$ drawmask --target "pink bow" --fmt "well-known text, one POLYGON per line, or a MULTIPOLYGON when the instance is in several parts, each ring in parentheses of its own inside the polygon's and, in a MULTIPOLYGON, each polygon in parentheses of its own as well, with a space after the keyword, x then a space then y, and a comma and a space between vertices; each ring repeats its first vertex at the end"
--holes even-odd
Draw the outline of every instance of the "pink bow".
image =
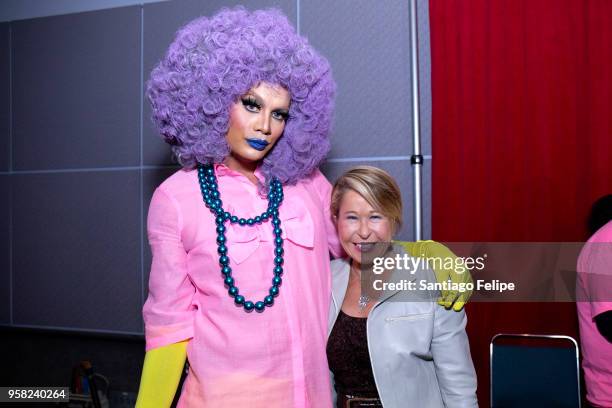
MULTIPOLYGON (((279 213, 281 221, 282 237, 297 245, 307 248, 314 248, 314 224, 310 213, 300 201, 285 198, 285 200, 281 206, 279 213)), ((239 264, 244 261, 258 249, 261 241, 273 241, 272 227, 270 221, 261 224, 248 227, 235 224, 226 224, 227 228, 227 236, 229 251, 229 255, 233 263, 239 264)), ((227 209, 232 213, 234 213, 233 209, 227 209)))

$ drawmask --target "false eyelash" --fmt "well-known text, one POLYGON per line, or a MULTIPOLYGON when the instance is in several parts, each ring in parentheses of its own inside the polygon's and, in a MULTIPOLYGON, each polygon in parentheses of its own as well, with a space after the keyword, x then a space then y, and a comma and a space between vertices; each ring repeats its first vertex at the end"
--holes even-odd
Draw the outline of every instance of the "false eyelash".
POLYGON ((277 111, 277 113, 281 115, 284 121, 287 121, 289 118, 289 113, 287 112, 281 111, 277 111))
POLYGON ((242 98, 241 97, 241 101, 244 106, 249 106, 254 107, 258 109, 261 109, 261 106, 253 96, 246 96, 242 98))

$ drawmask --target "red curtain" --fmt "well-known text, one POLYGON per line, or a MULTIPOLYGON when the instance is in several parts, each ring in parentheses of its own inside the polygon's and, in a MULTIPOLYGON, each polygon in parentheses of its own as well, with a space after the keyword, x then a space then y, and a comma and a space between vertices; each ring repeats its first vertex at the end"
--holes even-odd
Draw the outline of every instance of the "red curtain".
MULTIPOLYGON (((591 204, 598 197, 612 191, 612 0, 430 0, 430 22, 432 63, 433 145, 432 236, 439 241, 580 241, 585 239, 585 220, 591 204)), ((558 333, 578 337, 575 305, 570 303, 473 303, 468 305, 468 332, 479 382, 479 401, 482 407, 489 406, 489 341, 495 333, 558 333)))

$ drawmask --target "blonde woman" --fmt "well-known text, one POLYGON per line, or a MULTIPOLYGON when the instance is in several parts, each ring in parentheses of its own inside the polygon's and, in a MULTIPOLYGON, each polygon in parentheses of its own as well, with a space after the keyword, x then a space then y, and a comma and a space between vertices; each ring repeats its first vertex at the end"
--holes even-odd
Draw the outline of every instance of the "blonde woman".
MULTIPOLYGON (((397 292, 385 293, 378 298, 363 296, 361 285, 362 256, 375 249, 378 243, 390 243, 401 225, 402 204, 399 188, 389 174, 375 167, 359 166, 347 172, 339 178, 333 189, 331 209, 341 244, 349 257, 332 261, 332 298, 327 353, 337 398, 336 407, 382 407, 388 408, 411 407, 476 407, 476 378, 470 354, 465 327, 467 322, 465 312, 449 310, 437 304, 434 297, 429 301, 394 302, 397 292)), ((435 280, 432 270, 419 270, 418 274, 435 280)))

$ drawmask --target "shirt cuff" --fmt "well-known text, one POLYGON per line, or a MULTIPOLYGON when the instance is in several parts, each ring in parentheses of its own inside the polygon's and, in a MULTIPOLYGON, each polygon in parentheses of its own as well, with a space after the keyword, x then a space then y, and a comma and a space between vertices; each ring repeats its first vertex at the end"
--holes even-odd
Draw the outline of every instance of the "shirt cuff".
POLYGON ((173 325, 159 326, 149 325, 145 325, 146 351, 193 338, 193 325, 191 321, 187 323, 181 323, 173 325))

